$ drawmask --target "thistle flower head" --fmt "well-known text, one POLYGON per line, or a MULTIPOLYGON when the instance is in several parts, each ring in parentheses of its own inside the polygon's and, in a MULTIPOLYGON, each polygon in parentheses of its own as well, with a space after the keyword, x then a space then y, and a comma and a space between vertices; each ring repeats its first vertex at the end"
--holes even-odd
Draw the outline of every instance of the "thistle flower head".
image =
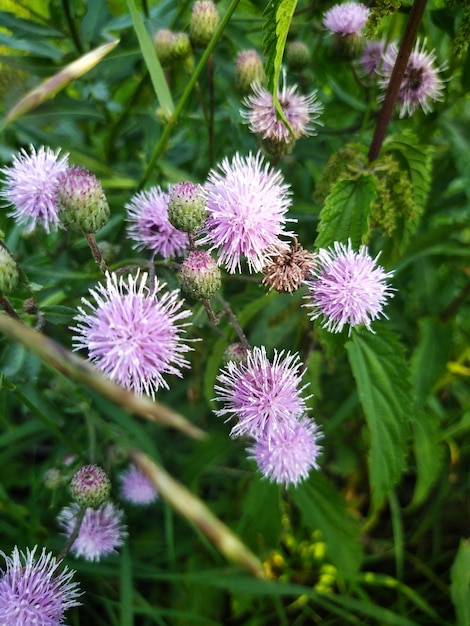
POLYGON ((312 271, 315 264, 315 255, 305 250, 295 241, 293 248, 280 247, 276 246, 269 250, 267 254, 267 260, 263 270, 264 277, 262 283, 279 292, 292 293, 300 288, 312 271))
POLYGON ((287 220, 286 213, 290 205, 289 188, 284 182, 281 173, 272 169, 268 164, 264 164, 261 155, 242 157, 237 153, 231 162, 225 158, 217 170, 211 170, 205 187, 208 216, 205 226, 205 235, 199 243, 211 245, 210 250, 217 250, 219 264, 224 264, 228 272, 233 273, 241 268, 241 259, 245 256, 250 271, 261 271, 265 260, 265 252, 268 247, 279 242, 279 235, 292 235, 283 229, 287 220))
POLYGON ((350 1, 335 5, 325 12, 323 19, 323 23, 324 27, 334 34, 341 36, 358 35, 364 27, 369 17, 370 11, 365 5, 359 2, 354 2, 350 1))
POLYGON ((79 505, 96 508, 108 499, 111 491, 111 483, 107 474, 102 468, 96 465, 84 465, 73 475, 70 485, 70 489, 72 497, 79 505))
POLYGON ((37 545, 31 550, 20 552, 16 546, 11 556, 7 556, 4 552, 0 552, 6 563, 6 569, 0 571, 0 625, 5 626, 58 626, 63 623, 64 614, 67 609, 81 604, 78 600, 80 593, 78 583, 71 581, 75 572, 62 565, 53 555, 44 548, 40 555, 36 557, 37 545))
MULTIPOLYGON (((410 116, 421 106, 426 113, 432 110, 431 102, 435 100, 441 100, 444 84, 438 74, 443 70, 444 66, 439 67, 435 66, 436 56, 434 52, 425 51, 426 41, 421 44, 417 41, 413 50, 410 55, 400 87, 397 98, 397 102, 400 106, 400 117, 410 116)), ((383 90, 387 89, 397 57, 398 51, 396 44, 391 43, 384 53, 380 74, 379 85, 383 90)))
MULTIPOLYGON (((122 545, 127 534, 126 526, 122 523, 123 511, 108 501, 96 509, 92 508, 86 509, 77 537, 71 547, 71 553, 77 557, 82 557, 88 561, 98 561, 103 557, 113 553, 122 545)), ((74 531, 81 507, 76 502, 61 510, 57 519, 59 526, 63 531, 68 539, 74 531)))
POLYGON ((316 91, 306 96, 297 93, 297 86, 286 87, 284 75, 284 84, 278 95, 279 102, 291 130, 286 125, 278 116, 273 101, 272 93, 258 83, 252 85, 252 93, 244 99, 245 110, 241 110, 241 115, 248 124, 251 131, 271 143, 284 145, 287 151, 291 150, 296 140, 303 136, 316 135, 314 124, 319 124, 317 120, 323 108, 321 104, 316 101, 316 91))
POLYGON ((272 363, 268 360, 265 347, 255 348, 247 353, 246 361, 239 363, 230 360, 217 377, 215 386, 216 400, 224 404, 224 408, 215 411, 216 415, 229 419, 236 418, 237 420, 230 433, 233 438, 246 435, 255 439, 264 438, 270 441, 278 430, 291 429, 296 420, 307 411, 305 400, 301 394, 308 385, 301 385, 303 373, 299 355, 275 351, 272 363))
POLYGON ((128 275, 126 279, 107 273, 105 285, 100 284, 89 292, 95 301, 81 300, 91 310, 87 312, 79 306, 79 313, 75 318, 77 326, 71 329, 77 333, 73 338, 75 349, 86 348, 90 360, 107 376, 123 387, 139 394, 145 393, 154 397, 156 390, 161 387, 169 388, 162 374, 181 375, 181 368, 190 366, 183 354, 190 350, 181 336, 186 325, 180 322, 190 315, 190 311, 182 309, 183 302, 177 290, 160 294, 164 286, 156 281, 153 287, 147 287, 147 274, 128 275))
POLYGON ((292 423, 289 428, 280 428, 271 434, 271 438, 259 437, 248 450, 250 457, 255 460, 262 475, 271 481, 283 485, 296 485, 307 477, 312 468, 318 469, 318 457, 321 449, 318 443, 319 436, 318 427, 311 418, 304 417, 292 423))
POLYGON ((358 252, 353 251, 350 240, 347 246, 337 241, 332 249, 320 249, 317 256, 317 262, 312 273, 312 278, 306 281, 309 291, 306 306, 311 308, 310 316, 312 320, 322 317, 323 327, 334 333, 341 332, 345 325, 350 325, 349 333, 354 326, 364 323, 369 331, 371 322, 381 316, 386 317, 383 308, 387 298, 392 296, 393 289, 385 282, 392 276, 392 272, 385 272, 384 268, 376 264, 378 260, 370 257, 366 247, 362 246, 358 252))
POLYGON ((124 499, 134 505, 143 505, 150 504, 158 499, 158 493, 152 482, 134 465, 130 465, 127 469, 120 473, 119 478, 121 485, 121 494, 124 499))
POLYGON ((13 158, 13 165, 9 167, 4 167, 0 171, 4 176, 4 187, 0 192, 0 197, 14 207, 9 214, 21 225, 26 225, 26 232, 31 232, 40 223, 48 233, 52 229, 56 229, 59 223, 58 217, 57 192, 59 176, 68 170, 68 153, 59 158, 60 148, 54 152, 49 148, 41 147, 36 151, 34 147, 30 145, 30 154, 24 149, 13 158))
POLYGON ((253 49, 247 49, 239 52, 236 59, 236 74, 235 79, 237 91, 242 94, 247 94, 251 91, 252 85, 258 83, 263 84, 266 79, 266 76, 262 59, 257 51, 253 49))
POLYGON ((386 47, 386 42, 383 40, 369 42, 364 49, 360 61, 360 65, 365 75, 369 77, 372 77, 376 75, 383 62, 383 57, 386 47))
POLYGON ((180 256, 185 252, 188 246, 188 238, 186 234, 176 229, 170 222, 168 218, 168 212, 169 194, 165 192, 159 187, 152 187, 151 189, 136 193, 125 206, 127 213, 127 219, 130 223, 127 230, 128 236, 136 242, 134 246, 138 250, 146 248, 160 254, 166 259, 172 256, 180 256))

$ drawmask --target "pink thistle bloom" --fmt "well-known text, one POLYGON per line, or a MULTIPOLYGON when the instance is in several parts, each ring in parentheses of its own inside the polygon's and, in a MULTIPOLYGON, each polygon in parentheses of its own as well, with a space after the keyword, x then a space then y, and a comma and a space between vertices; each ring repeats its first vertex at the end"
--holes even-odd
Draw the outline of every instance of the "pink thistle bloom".
POLYGON ((215 388, 217 395, 215 400, 224 403, 224 408, 214 412, 219 416, 227 416, 227 420, 237 417, 237 422, 232 428, 230 434, 233 439, 247 434, 255 439, 264 438, 271 439, 280 430, 292 429, 297 419, 306 412, 306 399, 300 396, 308 384, 301 386, 301 381, 304 373, 298 353, 293 354, 275 351, 272 363, 268 360, 265 347, 255 348, 247 353, 245 362, 229 361, 217 377, 215 388))
POLYGON ((57 190, 60 175, 68 171, 68 153, 59 158, 60 148, 54 152, 49 148, 42 147, 36 152, 35 147, 31 146, 29 155, 24 148, 13 159, 13 165, 9 167, 4 167, 0 171, 5 177, 5 188, 0 191, 0 195, 13 209, 9 214, 18 224, 26 226, 26 233, 34 230, 37 224, 41 224, 48 233, 59 226, 57 199, 57 190))
POLYGON ((344 2, 346 3, 337 4, 325 12, 323 19, 323 25, 332 33, 341 36, 354 35, 358 35, 365 25, 369 17, 370 11, 364 4, 356 2, 344 2))
POLYGON ((312 320, 322 317, 324 322, 322 326, 330 332, 338 333, 342 331, 345 325, 350 325, 349 334, 354 326, 364 323, 369 331, 371 322, 381 316, 387 317, 383 311, 383 307, 388 297, 392 296, 393 289, 385 282, 394 272, 387 272, 376 263, 378 256, 374 259, 370 257, 366 247, 362 246, 358 252, 353 251, 350 240, 347 245, 336 242, 333 249, 320 249, 316 259, 316 264, 312 272, 312 278, 306 281, 309 291, 307 298, 309 302, 305 306, 312 308, 310 315, 312 320))
POLYGON ((158 494, 156 488, 146 475, 139 470, 136 466, 130 465, 127 469, 120 473, 119 478, 121 485, 121 494, 124 499, 132 504, 139 505, 144 505, 154 503, 158 498, 158 494))
POLYGON ((263 139, 268 139, 275 142, 288 144, 304 136, 311 136, 316 134, 314 127, 316 121, 323 109, 322 105, 316 101, 316 90, 307 96, 297 94, 297 86, 287 87, 284 82, 283 88, 278 94, 279 102, 292 131, 293 135, 283 121, 278 118, 271 93, 259 83, 252 84, 252 93, 245 98, 243 103, 248 109, 241 111, 241 115, 248 124, 251 131, 256 134, 261 135, 263 139))
POLYGON ((134 248, 140 250, 145 248, 160 254, 166 259, 184 254, 188 247, 188 238, 186 234, 176 229, 170 222, 168 218, 168 211, 169 193, 164 192, 160 187, 153 187, 148 190, 137 192, 125 206, 127 210, 127 219, 130 223, 127 230, 128 236, 136 242, 134 248))
POLYGON ((312 468, 319 469, 318 458, 321 449, 318 443, 319 436, 318 428, 314 421, 306 417, 304 417, 285 428, 280 428, 271 434, 271 438, 261 437, 248 449, 251 458, 255 460, 262 475, 271 481, 283 485, 296 485, 307 477, 312 468))
POLYGON ((383 62, 383 57, 386 47, 385 41, 381 40, 368 43, 365 47, 361 57, 360 64, 365 75, 370 77, 376 75, 383 62))
POLYGON ((67 609, 82 604, 76 600, 81 595, 78 584, 72 581, 75 572, 62 565, 53 555, 44 548, 39 556, 35 556, 37 545, 31 550, 27 549, 26 553, 20 552, 16 546, 11 556, 7 556, 4 552, 0 552, 6 563, 6 570, 0 570, 0 625, 5 626, 58 626, 63 623, 64 613, 67 609))
POLYGON ((216 249, 219 257, 218 264, 225 264, 228 272, 241 271, 241 256, 246 257, 250 271, 261 272, 265 262, 265 252, 271 244, 280 244, 279 235, 293 235, 284 231, 284 226, 288 219, 285 215, 290 205, 289 186, 285 184, 281 172, 272 170, 269 164, 264 164, 262 155, 242 157, 237 153, 230 163, 226 157, 219 166, 220 171, 211 170, 205 187, 208 216, 205 227, 206 234, 199 243, 211 245, 210 251, 216 249))
POLYGON ((151 288, 147 286, 147 274, 128 275, 126 279, 109 272, 106 276, 106 285, 101 284, 89 291, 96 303, 81 299, 92 311, 87 312, 79 306, 79 313, 75 318, 77 326, 70 329, 77 333, 73 338, 75 350, 87 348, 89 358, 97 368, 118 384, 139 394, 145 393, 154 397, 159 387, 169 388, 162 374, 172 374, 181 377, 181 368, 190 366, 182 354, 192 349, 185 344, 181 335, 187 325, 179 322, 192 314, 189 310, 181 310, 184 302, 176 290, 158 295, 165 285, 157 282, 151 288))
MULTIPOLYGON (((115 552, 117 548, 123 545, 124 539, 127 534, 126 526, 122 523, 123 511, 110 502, 106 502, 96 509, 87 508, 77 536, 71 548, 71 553, 77 557, 82 557, 88 561, 99 561, 101 557, 107 556, 115 552)), ((81 507, 77 503, 73 503, 60 512, 57 519, 59 526, 64 532, 66 537, 70 537, 75 528, 78 515, 81 507)))
MULTIPOLYGON (((435 67, 436 56, 434 52, 425 52, 426 40, 421 46, 418 40, 410 55, 406 69, 402 80, 396 102, 400 105, 400 117, 411 116, 420 105, 425 113, 432 111, 431 100, 441 100, 444 86, 439 74, 446 66, 435 67)), ((379 86, 385 91, 388 86, 398 54, 398 47, 393 43, 385 50, 380 75, 379 86)))

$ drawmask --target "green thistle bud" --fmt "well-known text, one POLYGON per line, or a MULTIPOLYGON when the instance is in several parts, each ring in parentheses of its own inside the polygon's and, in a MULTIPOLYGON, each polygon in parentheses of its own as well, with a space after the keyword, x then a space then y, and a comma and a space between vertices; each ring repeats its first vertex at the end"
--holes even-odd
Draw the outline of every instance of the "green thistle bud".
POLYGON ((168 211, 168 218, 172 225, 179 230, 190 233, 200 230, 204 225, 207 215, 207 211, 203 189, 200 185, 188 181, 178 183, 170 188, 169 194, 168 211))
POLYGON ((155 33, 153 41, 155 50, 157 54, 159 60, 162 66, 167 66, 172 62, 173 58, 171 51, 171 42, 174 34, 171 30, 165 29, 160 29, 155 33))
POLYGON ((357 58, 364 48, 365 40, 361 34, 351 33, 352 34, 342 35, 334 34, 333 37, 332 52, 333 56, 337 61, 344 62, 348 62, 357 58))
POLYGON ((186 33, 180 32, 178 33, 173 33, 171 38, 169 42, 169 52, 171 60, 176 61, 184 61, 192 56, 192 50, 190 41, 189 37, 186 33))
POLYGON ((193 298, 198 300, 211 298, 221 286, 221 274, 216 262, 207 251, 192 251, 184 261, 181 268, 180 275, 181 285, 182 291, 193 298))
POLYGON ((8 251, 7 249, 0 245, 0 292, 5 295, 6 295, 14 290, 18 282, 19 274, 16 262, 12 255, 8 251))
POLYGON ((66 229, 73 232, 88 233, 94 233, 107 223, 110 213, 108 204, 100 182, 95 176, 83 168, 74 167, 62 174, 59 179, 57 194, 57 202, 59 210, 59 220, 66 229))
POLYGON ((220 18, 216 5, 210 0, 198 0, 193 6, 189 29, 191 42, 196 46, 207 46, 218 26, 220 18))
POLYGON ((288 44, 286 51, 286 61, 289 67, 294 71, 303 71, 311 64, 311 53, 309 47, 303 41, 293 41, 288 44))
POLYGON ((49 489, 53 490, 63 485, 64 481, 64 477, 61 471, 57 468, 49 468, 44 474, 43 478, 44 486, 49 489))
POLYGON ((245 50, 238 53, 236 63, 236 78, 235 76, 236 87, 239 93, 243 95, 250 93, 252 84, 255 82, 262 84, 266 81, 266 76, 262 59, 256 50, 245 50))
POLYGON ((100 467, 96 465, 85 465, 78 470, 72 478, 70 485, 70 489, 72 497, 81 506, 97 508, 106 501, 109 497, 111 489, 111 483, 105 471, 100 467))
POLYGON ((240 343, 234 343, 227 346, 222 356, 222 363, 226 364, 231 361, 232 361, 238 364, 245 362, 246 358, 247 352, 244 346, 240 343))

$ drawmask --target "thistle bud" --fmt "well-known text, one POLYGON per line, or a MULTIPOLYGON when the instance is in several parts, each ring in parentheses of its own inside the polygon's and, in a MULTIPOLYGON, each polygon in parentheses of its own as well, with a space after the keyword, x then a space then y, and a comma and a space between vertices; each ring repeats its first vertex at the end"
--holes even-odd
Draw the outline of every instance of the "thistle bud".
POLYGON ((111 489, 111 483, 105 471, 100 467, 96 465, 85 465, 78 470, 72 478, 70 485, 70 489, 72 497, 76 502, 82 506, 96 508, 105 502, 109 497, 111 489))
POLYGON ((266 76, 262 60, 257 51, 249 49, 238 53, 236 63, 236 78, 235 76, 236 87, 239 93, 243 95, 250 93, 252 84, 255 83, 263 84, 266 80, 266 76))
POLYGON ((171 46, 170 44, 174 34, 171 30, 165 29, 160 29, 155 33, 153 42, 156 53, 160 62, 162 66, 168 66, 171 62, 173 58, 171 51, 171 46))
POLYGON ((83 168, 75 167, 68 170, 61 175, 58 182, 57 199, 59 220, 66 229, 73 232, 88 233, 94 233, 107 223, 109 218, 110 210, 101 184, 95 176, 83 168))
POLYGON ((48 489, 54 490, 63 485, 64 481, 64 477, 62 472, 57 468, 48 468, 44 474, 43 478, 44 486, 48 489))
POLYGON ((178 183, 171 187, 169 192, 168 213, 168 218, 171 224, 180 231, 191 233, 200 230, 204 225, 207 215, 207 211, 203 189, 200 185, 187 181, 178 183))
POLYGON ((286 61, 291 70, 296 71, 303 71, 311 64, 311 53, 309 47, 303 41, 293 41, 288 44, 286 51, 286 61))
POLYGON ((210 0, 198 0, 193 6, 189 29, 191 42, 196 46, 207 46, 218 26, 220 18, 216 5, 210 0))
POLYGON ((192 50, 190 41, 189 37, 186 33, 180 32, 178 33, 173 33, 171 38, 169 42, 169 53, 171 60, 176 61, 184 61, 192 56, 192 50))
POLYGON ((6 295, 14 290, 17 284, 19 278, 19 274, 16 261, 6 248, 0 245, 0 293, 6 295))
POLYGON ((207 251, 193 251, 189 255, 183 262, 180 273, 181 287, 183 292, 197 300, 208 299, 212 297, 220 287, 221 283, 221 274, 216 262, 207 251))
POLYGON ((226 365, 230 360, 238 364, 242 363, 246 361, 247 352, 244 346, 240 343, 234 343, 227 346, 222 356, 222 362, 226 365))

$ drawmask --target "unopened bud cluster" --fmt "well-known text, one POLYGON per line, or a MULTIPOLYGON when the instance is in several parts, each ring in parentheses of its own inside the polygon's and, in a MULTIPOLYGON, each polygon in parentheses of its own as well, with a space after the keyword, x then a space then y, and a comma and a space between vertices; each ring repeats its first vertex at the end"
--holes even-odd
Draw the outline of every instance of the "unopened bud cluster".
POLYGON ((100 467, 96 465, 85 465, 78 470, 72 478, 70 485, 70 489, 72 497, 80 506, 96 508, 105 502, 109 497, 111 489, 111 483, 106 472, 100 467))
POLYGON ((180 273, 181 287, 186 294, 198 300, 205 299, 210 299, 217 291, 220 287, 221 283, 221 272, 216 262, 207 251, 192 251, 182 264, 180 273))
POLYGON ((72 167, 60 176, 57 192, 57 200, 59 220, 66 229, 73 232, 86 233, 94 233, 106 224, 110 215, 110 209, 100 182, 96 177, 85 169, 80 167, 72 167))
POLYGON ((200 0, 194 3, 190 23, 190 38, 192 43, 196 46, 207 46, 217 28, 220 18, 216 5, 210 0, 200 0))
POLYGON ((181 231, 190 233, 198 231, 203 227, 207 217, 207 212, 205 198, 203 189, 200 185, 187 181, 175 184, 169 191, 168 214, 168 219, 174 227, 181 231))

